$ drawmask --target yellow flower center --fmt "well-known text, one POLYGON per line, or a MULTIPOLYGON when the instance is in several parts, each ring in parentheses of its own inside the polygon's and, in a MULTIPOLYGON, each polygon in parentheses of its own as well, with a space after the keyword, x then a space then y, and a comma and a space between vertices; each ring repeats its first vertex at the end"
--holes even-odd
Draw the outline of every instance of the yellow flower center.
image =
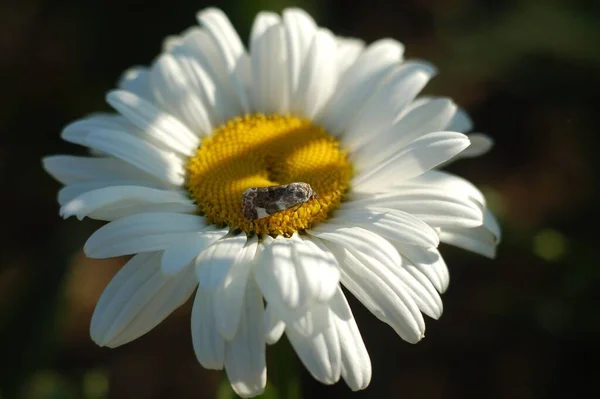
POLYGON ((187 176, 186 187, 203 215, 213 224, 238 228, 249 233, 291 236, 295 232, 309 228, 314 223, 325 220, 330 212, 338 206, 349 185, 352 169, 345 152, 340 148, 339 141, 326 133, 323 128, 313 125, 310 121, 292 116, 254 114, 233 119, 215 129, 209 137, 204 138, 195 155, 190 158, 186 166, 187 176), (257 220, 250 220, 244 217, 242 206, 242 194, 249 188, 285 185, 294 182, 309 183, 317 198, 257 220))

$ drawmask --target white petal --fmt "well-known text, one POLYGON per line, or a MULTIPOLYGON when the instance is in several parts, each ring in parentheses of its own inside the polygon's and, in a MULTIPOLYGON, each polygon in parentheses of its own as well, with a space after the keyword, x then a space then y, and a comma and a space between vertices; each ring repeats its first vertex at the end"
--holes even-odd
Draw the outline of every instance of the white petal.
POLYGON ((122 131, 114 130, 96 129, 84 135, 78 134, 76 138, 68 135, 66 129, 63 133, 63 139, 95 149, 120 159, 152 175, 156 178, 174 185, 182 185, 184 180, 183 178, 184 170, 182 160, 173 153, 162 150, 149 142, 132 135, 126 134, 122 131))
POLYGON ((188 71, 191 80, 198 88, 200 93, 205 95, 208 103, 212 104, 212 111, 215 117, 214 123, 218 125, 245 112, 242 108, 237 95, 233 87, 229 72, 219 49, 209 33, 204 29, 197 28, 190 31, 183 37, 181 46, 174 47, 173 52, 188 71))
POLYGON ((326 246, 320 242, 317 238, 312 237, 310 238, 304 238, 294 243, 292 250, 293 257, 297 268, 297 272, 300 283, 309 291, 308 295, 310 299, 322 302, 328 301, 336 291, 339 282, 340 274, 339 266, 336 259, 326 246))
POLYGON ((226 343, 225 352, 225 368, 229 379, 235 392, 243 398, 252 397, 263 393, 265 388, 267 375, 265 354, 264 325, 263 320, 264 314, 262 297, 254 282, 251 280, 244 290, 243 309, 241 313, 240 326, 239 330, 232 341, 226 343))
MULTIPOLYGON (((151 135, 140 129, 124 116, 117 113, 95 113, 83 119, 75 121, 64 128, 61 137, 65 140, 77 144, 86 146, 85 140, 89 133, 99 130, 117 131, 119 134, 132 136, 147 142, 160 149, 165 150, 164 138, 151 135)), ((105 151, 93 147, 90 152, 96 156, 102 156, 106 155, 105 151)), ((173 153, 173 155, 182 159, 180 154, 173 153)))
POLYGON ((206 249, 196 258, 195 264, 197 277, 201 287, 215 288, 221 284, 227 275, 230 269, 235 262, 247 240, 245 233, 222 238, 206 249))
POLYGON ((362 40, 354 38, 349 38, 337 37, 338 50, 337 53, 337 60, 338 74, 341 76, 346 72, 349 67, 353 64, 363 51, 365 44, 362 40))
MULTIPOLYGON (((427 314, 437 315, 441 314, 437 301, 402 268, 400 255, 391 244, 376 234, 354 227, 356 228, 342 228, 330 233, 317 233, 319 237, 337 244, 345 248, 363 265, 383 280, 391 283, 390 285, 396 294, 404 298, 410 308, 414 304, 424 309, 427 314), (408 297, 412 297, 412 302, 408 297)), ((420 328, 424 329, 422 317, 417 319, 420 328)), ((338 261, 340 261, 340 257, 344 258, 344 254, 339 254, 338 261)), ((314 235, 314 230, 309 232, 314 235)))
POLYGON ((59 190, 58 199, 59 204, 62 206, 76 198, 88 192, 108 187, 127 185, 131 185, 143 187, 148 187, 158 189, 164 188, 164 186, 160 184, 137 180, 120 180, 92 180, 73 183, 66 186, 59 190))
MULTIPOLYGON (((406 291, 411 297, 423 313, 434 319, 438 319, 441 315, 443 311, 443 307, 441 299, 435 288, 428 279, 427 279, 415 269, 416 275, 410 272, 407 267, 403 265, 402 267, 391 269, 389 269, 402 282, 406 291)), ((417 269, 411 265, 412 268, 417 269)))
POLYGON ((244 47, 238 35, 227 17, 221 10, 214 8, 208 8, 198 13, 197 17, 200 23, 207 31, 211 37, 220 55, 231 80, 239 101, 245 113, 250 111, 245 85, 237 69, 238 66, 245 53, 244 47))
POLYGON ((297 323, 289 323, 286 327, 286 335, 302 362, 314 378, 325 384, 332 384, 338 381, 341 375, 341 348, 338 333, 331 313, 327 304, 316 304, 306 310, 297 323), (313 333, 308 336, 304 334, 304 329, 296 325, 309 324, 313 326, 313 333))
MULTIPOLYGON (((392 327, 401 338, 410 343, 416 343, 424 337, 425 326, 423 318, 416 304, 404 289, 396 276, 388 272, 384 278, 372 271, 370 266, 363 263, 346 249, 336 244, 327 243, 328 247, 333 251, 342 267, 341 282, 355 296, 379 319, 392 327)), ((380 272, 385 269, 379 268, 380 272)))
MULTIPOLYGON (((408 111, 399 119, 393 123, 388 122, 389 126, 378 134, 370 136, 371 140, 364 142, 362 146, 352 152, 351 157, 356 164, 357 170, 367 170, 381 162, 386 158, 399 151, 416 139, 428 133, 442 131, 456 110, 456 106, 451 100, 442 98, 430 101, 408 111)), ((370 134, 372 130, 364 130, 370 134)))
POLYGON ((400 267, 401 263, 401 258, 399 254, 389 241, 379 235, 359 227, 346 227, 324 224, 318 225, 307 231, 310 234, 324 240, 333 242, 347 249, 368 265, 374 262, 387 265, 391 267, 400 267))
POLYGON ((430 317, 437 319, 442 315, 443 309, 443 303, 440 296, 436 290, 436 288, 428 277, 428 276, 421 272, 418 267, 409 263, 403 263, 402 279, 412 290, 413 298, 418 304, 421 311, 430 317), (422 304, 416 301, 416 295, 420 297, 422 304), (411 276, 405 275, 404 271, 408 272, 411 276))
POLYGON ((496 254, 496 248, 500 240, 500 230, 497 222, 491 212, 486 211, 484 217, 483 225, 475 228, 442 228, 440 232, 440 240, 445 243, 477 253, 490 258, 495 258, 496 254))
POLYGON ((213 128, 207 106, 202 100, 196 91, 196 89, 186 77, 186 72, 179 64, 177 60, 173 55, 167 53, 161 55, 155 62, 151 70, 150 78, 155 99, 160 108, 167 111, 184 123, 191 129, 191 133, 198 135, 207 135, 212 132, 213 128))
POLYGON ((179 273, 197 257, 200 253, 229 232, 229 228, 218 228, 210 226, 197 233, 191 233, 181 239, 172 245, 166 248, 163 254, 161 262, 161 271, 166 275, 175 275, 179 273))
POLYGON ((436 72, 435 68, 431 65, 423 62, 407 62, 398 67, 391 75, 381 89, 373 97, 343 135, 344 148, 352 152, 366 142, 372 140, 377 133, 384 131, 400 116, 403 110, 417 95, 436 72))
POLYGON ((138 254, 130 260, 117 274, 109 284, 103 293, 94 312, 91 324, 91 338, 99 345, 113 347, 132 341, 152 329, 173 311, 187 300, 196 286, 193 276, 193 269, 174 278, 165 277, 160 272, 160 253, 138 254))
POLYGON ((55 155, 43 158, 43 166, 47 172, 51 174, 58 181, 65 185, 77 182, 86 182, 90 180, 137 180, 155 183, 159 183, 154 177, 131 165, 118 159, 110 158, 86 157, 63 155, 55 155))
POLYGON ((65 218, 75 215, 80 221, 86 216, 94 217, 95 213, 117 208, 132 207, 134 208, 148 204, 179 204, 182 213, 193 213, 196 209, 195 204, 188 197, 185 193, 178 191, 170 191, 138 186, 113 186, 87 192, 69 202, 63 206, 60 211, 61 216, 65 218))
MULTIPOLYGON (((239 326, 244 302, 244 295, 252 266, 258 247, 258 238, 255 236, 248 240, 225 277, 215 290, 215 294, 214 311, 216 320, 216 324, 221 336, 230 341, 235 336, 239 326)), ((248 287, 248 289, 255 289, 248 287)))
POLYGON ((287 61, 288 69, 287 74, 288 82, 287 86, 290 93, 290 99, 291 105, 295 108, 297 105, 295 101, 302 69, 305 59, 317 30, 317 26, 311 16, 303 10, 296 8, 289 8, 284 10, 283 15, 283 23, 287 45, 287 61))
POLYGON ((456 112, 451 120, 446 127, 445 130, 451 131, 455 131, 463 133, 467 133, 472 130, 473 126, 473 122, 468 115, 464 110, 459 108, 456 112))
POLYGON ((279 236, 268 245, 261 252, 257 257, 257 262, 254 268, 254 272, 257 283, 266 299, 269 304, 279 308, 297 308, 305 304, 308 299, 308 289, 299 278, 297 269, 293 255, 293 246, 300 241, 296 234, 289 239, 279 236))
POLYGON ((266 309, 264 318, 265 328, 265 341, 270 345, 277 343, 283 334, 285 330, 285 323, 277 315, 272 306, 267 306, 266 309))
POLYGON ((275 24, 266 29, 263 33, 254 39, 251 56, 253 79, 251 94, 253 109, 259 112, 270 113, 278 113, 283 114, 289 111, 289 90, 287 86, 288 82, 286 74, 286 54, 284 44, 285 39, 284 36, 283 27, 279 24, 275 24))
POLYGON ((118 83, 118 88, 135 94, 149 101, 152 101, 152 93, 150 92, 149 75, 148 68, 141 66, 133 67, 125 71, 122 75, 118 83))
POLYGON ((406 212, 390 209, 366 208, 362 208, 359 202, 355 207, 351 201, 343 204, 343 207, 336 211, 333 218, 329 218, 327 222, 332 224, 361 227, 372 232, 380 235, 390 240, 402 242, 413 245, 417 245, 429 247, 433 246, 436 247, 439 243, 439 239, 435 230, 419 219, 406 212))
POLYGON ((375 192, 380 191, 401 179, 406 180, 418 176, 453 157, 470 145, 467 136, 456 132, 435 132, 423 136, 404 147, 402 151, 389 157, 370 170, 365 171, 353 179, 353 188, 358 191, 366 191, 375 192))
POLYGON ((414 188, 433 189, 443 191, 451 195, 462 198, 468 198, 485 207, 486 203, 484 196, 477 187, 464 178, 442 171, 436 170, 432 170, 424 174, 408 181, 401 183, 395 187, 398 191, 403 191, 414 188))
POLYGON ((171 245, 195 232, 202 230, 206 227, 206 220, 201 216, 171 213, 143 213, 125 217, 107 224, 99 229, 89 238, 84 246, 84 250, 87 256, 93 258, 105 258, 130 254, 160 250, 170 247, 171 245))
POLYGON ((342 290, 338 287, 336 294, 330 303, 333 318, 339 338, 341 349, 341 359, 342 363, 341 374, 344 379, 351 389, 355 391, 363 389, 367 387, 371 379, 372 372, 370 359, 354 318, 342 290))
POLYGON ((218 332, 215 321, 213 310, 213 291, 199 288, 196 294, 192 311, 191 330, 192 328, 192 341, 195 353, 198 360, 202 366, 208 369, 220 370, 223 368, 225 359, 225 342, 218 332))
POLYGON ((434 227, 448 227, 452 228, 463 227, 467 228, 481 226, 483 219, 483 209, 481 205, 469 197, 455 195, 451 192, 435 187, 426 188, 406 186, 389 193, 377 195, 355 201, 344 203, 344 208, 351 210, 369 208, 396 209, 411 215, 434 227))
POLYGON ((255 18, 251 29, 250 38, 250 52, 252 57, 255 55, 251 54, 255 51, 257 42, 266 31, 271 27, 280 23, 281 19, 278 14, 273 12, 267 11, 262 11, 257 14, 255 18))
POLYGON ((397 249, 401 254, 403 258, 403 264, 409 267, 414 266, 430 280, 438 292, 442 293, 447 289, 449 282, 449 272, 442 256, 436 248, 425 248, 407 245, 397 245, 397 249))
POLYGON ((295 102, 292 106, 292 110, 312 119, 320 111, 330 98, 338 81, 338 75, 336 61, 336 57, 337 45, 333 34, 327 30, 319 29, 314 36, 301 71, 298 83, 298 89, 294 97, 295 102))
POLYGON ((116 90, 109 93, 106 98, 107 102, 135 125, 149 136, 161 143, 166 148, 187 156, 193 155, 199 143, 198 136, 173 116, 161 111, 149 102, 138 96, 132 93, 120 90, 116 90))
POLYGON ((494 143, 493 139, 485 134, 477 133, 473 133, 468 136, 472 144, 464 151, 458 155, 462 158, 468 158, 477 157, 486 154, 493 147, 494 143))
MULTIPOLYGON (((182 40, 182 44, 175 47, 171 50, 171 54, 176 60, 180 68, 180 73, 184 76, 188 86, 188 91, 193 93, 199 100, 203 104, 207 119, 213 127, 224 123, 226 119, 224 114, 232 112, 232 109, 238 109, 239 105, 232 105, 231 103, 236 104, 235 98, 216 82, 213 74, 208 66, 204 65, 196 58, 192 52, 186 50, 187 48, 182 40), (226 109, 222 108, 229 107, 226 109)), ((200 134, 202 129, 198 129, 197 133, 200 134)))
POLYGON ((128 204, 117 204, 99 209, 87 215, 91 219, 107 221, 113 221, 124 217, 142 213, 158 213, 162 212, 186 214, 194 214, 197 210, 194 205, 173 202, 171 203, 158 203, 146 202, 148 203, 128 204))
POLYGON ((353 122, 355 117, 372 96, 381 86, 391 71, 400 63, 404 49, 402 43, 389 39, 383 39, 370 44, 356 61, 340 78, 339 84, 327 107, 315 118, 315 122, 322 124, 331 134, 338 134, 345 131, 348 126, 353 122))

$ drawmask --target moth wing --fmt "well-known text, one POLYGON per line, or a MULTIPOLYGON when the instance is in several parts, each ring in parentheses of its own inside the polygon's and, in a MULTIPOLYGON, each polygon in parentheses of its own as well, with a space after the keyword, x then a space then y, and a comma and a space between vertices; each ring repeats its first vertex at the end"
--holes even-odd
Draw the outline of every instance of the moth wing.
POLYGON ((256 216, 257 214, 256 219, 261 219, 266 217, 270 215, 265 208, 261 207, 255 207, 254 209, 256 216))

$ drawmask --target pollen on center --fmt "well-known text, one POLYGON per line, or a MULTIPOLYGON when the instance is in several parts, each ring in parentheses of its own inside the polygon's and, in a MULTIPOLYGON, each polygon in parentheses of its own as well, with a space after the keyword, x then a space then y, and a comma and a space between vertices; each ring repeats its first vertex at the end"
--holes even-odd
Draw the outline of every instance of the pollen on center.
POLYGON ((230 226, 250 233, 291 236, 295 232, 309 228, 314 223, 325 220, 330 212, 337 207, 348 188, 352 172, 352 167, 338 140, 328 134, 324 129, 313 124, 308 120, 292 116, 254 114, 233 119, 213 131, 211 135, 203 139, 194 156, 189 159, 186 168, 186 187, 201 213, 213 224, 230 226), (242 206, 242 195, 248 188, 284 185, 295 182, 309 183, 317 197, 300 205, 257 220, 249 220, 244 217, 242 206))

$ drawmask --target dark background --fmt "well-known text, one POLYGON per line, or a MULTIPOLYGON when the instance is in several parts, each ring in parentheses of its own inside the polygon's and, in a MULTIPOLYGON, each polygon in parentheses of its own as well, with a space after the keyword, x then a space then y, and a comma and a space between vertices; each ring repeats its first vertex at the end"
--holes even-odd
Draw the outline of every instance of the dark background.
MULTIPOLYGON (((306 8, 316 20, 336 33, 372 41, 381 37, 395 37, 406 44, 408 58, 425 58, 439 66, 440 74, 425 91, 451 97, 471 112, 477 131, 486 132, 497 141, 494 150, 484 158, 460 161, 451 167, 481 187, 503 226, 504 236, 496 261, 443 246, 453 281, 443 298, 446 312, 439 321, 427 320, 427 338, 417 345, 407 344, 354 300, 353 309, 373 362, 373 378, 369 389, 352 395, 343 382, 333 387, 321 386, 302 369, 302 397, 403 398, 532 398, 573 397, 596 391, 600 375, 597 366, 600 325, 598 233, 598 123, 600 87, 600 2, 596 0, 405 0, 315 1, 237 0, 211 3, 225 10, 245 41, 255 12, 265 8, 278 11, 292 3, 306 8)), ((42 155, 83 151, 58 139, 64 125, 93 111, 108 110, 103 98, 127 66, 150 63, 167 35, 176 34, 195 23, 195 12, 210 4, 200 1, 81 1, 4 0, 0 2, 0 156, 2 228, 0 255, 0 396, 4 398, 214 398, 222 374, 204 370, 194 359, 189 330, 189 306, 183 307, 143 338, 115 350, 95 347, 88 335, 89 318, 100 293, 124 259, 97 261, 84 258, 80 247, 99 224, 93 221, 60 220, 55 198, 59 185, 41 170, 42 155)), ((270 358, 270 373, 280 367, 270 358)))

